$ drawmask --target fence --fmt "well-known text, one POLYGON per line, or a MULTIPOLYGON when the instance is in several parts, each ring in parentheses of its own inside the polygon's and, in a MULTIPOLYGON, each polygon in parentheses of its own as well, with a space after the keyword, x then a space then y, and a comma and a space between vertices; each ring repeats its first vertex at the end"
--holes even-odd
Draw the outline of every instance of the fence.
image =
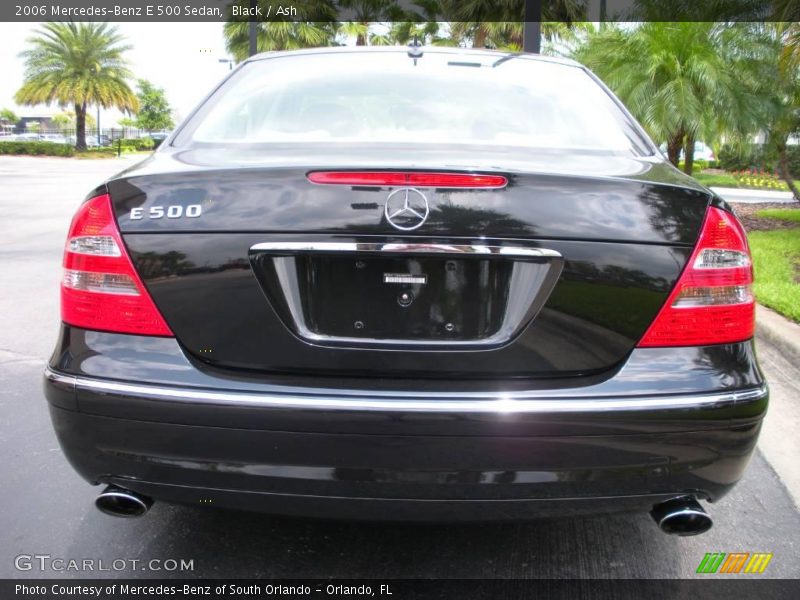
MULTIPOLYGON (((162 134, 167 132, 161 130, 151 131, 135 128, 109 128, 101 127, 100 129, 87 127, 85 131, 87 141, 96 140, 100 136, 102 144, 122 139, 136 139, 150 137, 155 134, 162 134)), ((59 136, 74 140, 77 131, 73 128, 62 128, 50 126, 37 128, 33 131, 30 127, 20 131, 14 130, 11 135, 17 135, 24 134, 28 135, 53 136, 59 136)))

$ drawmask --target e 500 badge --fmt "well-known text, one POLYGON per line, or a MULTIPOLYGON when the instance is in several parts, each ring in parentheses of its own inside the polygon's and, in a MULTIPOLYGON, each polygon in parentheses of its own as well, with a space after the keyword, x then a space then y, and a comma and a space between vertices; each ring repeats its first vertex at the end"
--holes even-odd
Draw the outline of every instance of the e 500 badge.
POLYGON ((150 207, 146 213, 142 207, 133 208, 130 212, 129 217, 130 220, 139 220, 145 218, 153 219, 168 218, 182 218, 180 217, 195 218, 201 216, 203 207, 199 204, 193 204, 185 207, 181 205, 157 206, 150 207))

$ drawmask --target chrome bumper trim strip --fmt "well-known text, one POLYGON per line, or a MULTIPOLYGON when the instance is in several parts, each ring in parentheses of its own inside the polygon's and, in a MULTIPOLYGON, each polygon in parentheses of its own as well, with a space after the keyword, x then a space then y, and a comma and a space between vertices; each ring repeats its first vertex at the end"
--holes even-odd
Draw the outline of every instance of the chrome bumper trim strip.
POLYGON ((310 410, 336 410, 365 411, 490 414, 539 413, 544 414, 593 412, 678 410, 701 407, 712 408, 731 407, 738 403, 762 399, 768 395, 767 385, 747 390, 708 394, 622 397, 577 397, 567 398, 528 397, 518 394, 500 394, 473 399, 459 398, 432 399, 400 397, 392 398, 276 394, 272 393, 257 394, 248 392, 218 391, 201 388, 181 388, 153 385, 133 384, 61 374, 46 368, 45 377, 50 381, 73 388, 102 394, 119 395, 175 402, 245 405, 256 407, 310 410))

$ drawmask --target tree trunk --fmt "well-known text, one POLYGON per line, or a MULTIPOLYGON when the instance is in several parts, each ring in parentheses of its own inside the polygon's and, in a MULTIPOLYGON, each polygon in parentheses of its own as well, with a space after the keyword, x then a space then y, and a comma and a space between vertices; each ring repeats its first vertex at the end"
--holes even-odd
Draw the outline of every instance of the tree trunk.
POLYGON ((679 131, 669 138, 667 142, 667 152, 668 160, 676 167, 678 167, 680 158, 680 152, 682 148, 684 135, 682 131, 679 131))
POLYGON ((87 150, 86 139, 86 104, 75 104, 76 139, 76 150, 87 150))
POLYGON ((787 184, 794 197, 795 201, 800 201, 800 191, 797 186, 796 182, 795 182, 789 169, 787 151, 785 145, 779 148, 779 167, 780 175, 787 184))
POLYGON ((693 169, 695 146, 695 140, 692 136, 687 136, 684 148, 684 172, 691 176, 693 169))
POLYGON ((484 23, 478 23, 473 40, 473 48, 485 48, 486 44, 487 32, 484 23))

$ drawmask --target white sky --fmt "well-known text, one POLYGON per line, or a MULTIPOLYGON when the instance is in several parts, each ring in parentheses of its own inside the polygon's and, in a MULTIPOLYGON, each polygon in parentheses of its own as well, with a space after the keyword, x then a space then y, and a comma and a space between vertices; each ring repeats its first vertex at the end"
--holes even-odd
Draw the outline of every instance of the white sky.
MULTIPOLYGON (((177 121, 185 117, 228 71, 229 66, 218 61, 226 56, 221 23, 120 23, 116 26, 133 48, 126 54, 135 78, 144 78, 165 89, 177 121)), ((17 55, 26 48, 26 41, 40 25, 33 23, 15 23, 1 22, 0 30, 0 108, 11 108, 18 116, 46 116, 61 112, 58 106, 19 107, 14 103, 13 96, 23 82, 23 62, 17 55)), ((101 111, 101 127, 114 126, 122 115, 117 111, 101 111)), ((96 116, 96 110, 92 107, 90 111, 96 116)))

